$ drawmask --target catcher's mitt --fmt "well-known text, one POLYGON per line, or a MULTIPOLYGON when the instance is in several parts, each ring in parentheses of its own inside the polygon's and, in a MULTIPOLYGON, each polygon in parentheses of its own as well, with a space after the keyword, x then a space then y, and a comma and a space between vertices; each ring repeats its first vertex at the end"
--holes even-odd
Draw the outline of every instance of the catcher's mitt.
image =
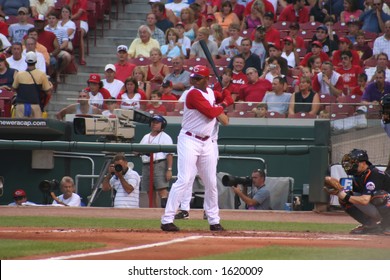
POLYGON ((332 195, 336 195, 345 188, 340 184, 338 179, 328 176, 326 176, 325 179, 324 183, 324 187, 323 189, 328 193, 332 195))

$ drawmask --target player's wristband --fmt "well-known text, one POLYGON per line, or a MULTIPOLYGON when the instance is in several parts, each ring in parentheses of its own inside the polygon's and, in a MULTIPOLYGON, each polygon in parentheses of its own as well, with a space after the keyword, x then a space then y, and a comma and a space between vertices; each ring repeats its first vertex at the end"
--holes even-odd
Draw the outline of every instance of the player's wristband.
POLYGON ((344 198, 343 197, 343 202, 348 203, 349 203, 349 200, 351 196, 350 192, 349 194, 348 192, 344 198))

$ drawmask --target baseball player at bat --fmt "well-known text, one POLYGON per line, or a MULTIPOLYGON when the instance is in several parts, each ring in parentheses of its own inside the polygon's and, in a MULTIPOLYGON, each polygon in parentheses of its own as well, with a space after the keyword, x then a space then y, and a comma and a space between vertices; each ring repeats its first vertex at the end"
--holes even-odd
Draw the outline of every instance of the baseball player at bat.
POLYGON ((164 231, 179 231, 179 228, 173 223, 176 212, 185 195, 192 189, 193 181, 198 173, 205 186, 204 209, 208 218, 211 231, 223 231, 224 229, 220 223, 216 174, 217 157, 215 155, 215 143, 211 140, 215 140, 214 132, 217 120, 223 125, 228 125, 229 121, 227 116, 224 112, 224 108, 234 103, 229 92, 224 91, 224 98, 218 106, 216 96, 221 94, 208 89, 209 77, 210 73, 208 67, 201 65, 196 65, 193 69, 189 79, 192 87, 188 92, 185 100, 182 127, 178 137, 177 151, 178 155, 178 179, 172 186, 168 199, 164 214, 161 219, 161 229, 164 231))

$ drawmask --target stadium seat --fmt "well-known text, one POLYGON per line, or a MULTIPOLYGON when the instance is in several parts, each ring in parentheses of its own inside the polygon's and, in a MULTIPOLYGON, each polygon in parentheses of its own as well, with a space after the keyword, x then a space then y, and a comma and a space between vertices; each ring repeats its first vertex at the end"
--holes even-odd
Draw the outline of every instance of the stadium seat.
POLYGON ((227 116, 231 117, 246 118, 253 118, 255 117, 255 113, 251 112, 241 111, 234 111, 230 112, 227 112, 227 116))
POLYGON ((290 26, 291 22, 282 21, 278 21, 274 23, 272 27, 273 27, 279 31, 281 32, 282 31, 289 31, 289 24, 290 26))
POLYGON ((5 90, 1 90, 0 93, 0 102, 2 102, 2 106, 0 110, 2 111, 2 113, 1 117, 11 117, 11 114, 12 102, 14 98, 15 94, 14 92, 5 90))
POLYGON ((140 57, 136 58, 131 58, 130 57, 129 62, 138 66, 145 66, 151 64, 151 60, 149 58, 145 57, 140 57))
POLYGON ((215 59, 214 62, 217 67, 227 67, 230 63, 231 59, 230 57, 227 57, 223 58, 215 59))
POLYGON ((333 31, 340 36, 344 34, 347 34, 348 30, 348 28, 346 24, 339 21, 337 22, 333 25, 333 31))
POLYGON ((182 116, 183 115, 183 111, 169 111, 171 112, 167 112, 167 116, 182 116))
POLYGON ((376 67, 377 65, 377 59, 374 57, 372 57, 368 59, 363 62, 363 64, 365 68, 372 67, 376 67))
POLYGON ((308 22, 304 23, 301 23, 300 26, 300 30, 303 31, 315 31, 317 27, 322 25, 322 23, 318 22, 308 22))
POLYGON ((310 119, 314 119, 317 117, 310 114, 303 112, 299 112, 288 116, 288 118, 301 118, 310 119))
POLYGON ((238 103, 234 103, 234 111, 241 111, 245 112, 250 111, 254 108, 256 107, 257 103, 253 102, 236 102, 238 103))
POLYGON ((359 104, 361 101, 361 96, 357 95, 342 95, 344 96, 339 96, 337 99, 338 103, 342 103, 355 104, 359 104))
POLYGON ((320 94, 322 93, 319 94, 320 98, 320 103, 327 104, 335 103, 337 102, 337 98, 335 96, 328 94, 320 94))
POLYGON ((269 112, 267 112, 267 118, 286 118, 285 114, 281 114, 277 112, 271 111, 269 112))
MULTIPOLYGON (((90 30, 94 30, 94 46, 96 46, 97 29, 97 25, 96 8, 96 3, 92 2, 87 2, 87 9, 88 21, 88 25, 90 30)), ((89 41, 87 36, 87 42, 89 41)), ((89 30, 88 34, 90 32, 89 30)))
POLYGON ((172 58, 170 57, 164 57, 164 59, 163 57, 161 61, 164 65, 165 64, 169 67, 170 67, 174 66, 172 64, 172 58))
POLYGON ((4 100, 0 100, 0 117, 5 117, 5 107, 4 100))
POLYGON ((366 115, 368 119, 379 119, 381 116, 380 112, 381 108, 380 105, 375 105, 371 104, 365 107, 367 107, 367 113, 366 115))
POLYGON ((325 107, 326 110, 332 114, 334 113, 338 115, 343 115, 346 117, 353 115, 355 111, 355 107, 351 105, 337 104, 332 104, 330 105, 325 107))

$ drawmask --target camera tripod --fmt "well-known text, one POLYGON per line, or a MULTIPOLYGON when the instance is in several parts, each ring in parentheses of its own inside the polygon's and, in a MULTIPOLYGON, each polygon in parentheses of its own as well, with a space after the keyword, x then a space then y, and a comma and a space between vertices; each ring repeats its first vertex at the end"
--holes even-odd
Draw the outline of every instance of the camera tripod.
MULTIPOLYGON (((103 180, 109 169, 109 167, 112 162, 112 154, 106 154, 106 158, 98 177, 92 189, 92 193, 88 201, 87 207, 90 207, 94 201, 98 198, 102 191, 101 185, 102 185, 103 180)), ((113 189, 111 189, 111 207, 113 206, 114 196, 115 198, 115 193, 113 189)))

